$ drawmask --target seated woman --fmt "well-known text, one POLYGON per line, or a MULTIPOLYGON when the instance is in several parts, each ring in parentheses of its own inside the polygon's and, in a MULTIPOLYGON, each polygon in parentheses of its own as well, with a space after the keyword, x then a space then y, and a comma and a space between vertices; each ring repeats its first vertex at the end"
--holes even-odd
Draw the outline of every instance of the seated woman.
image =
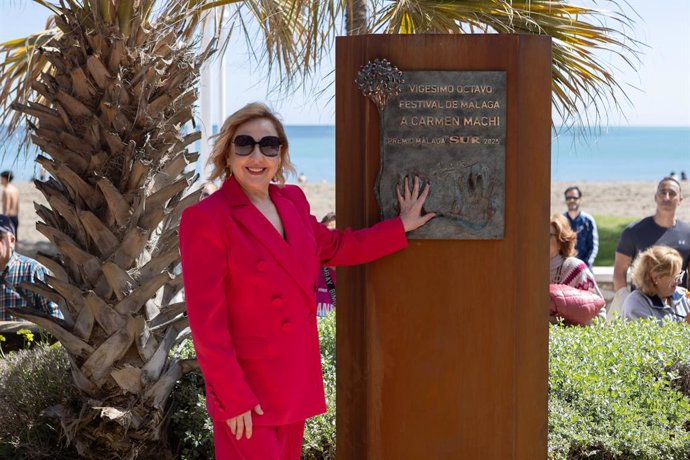
MULTIPOLYGON (((576 252, 575 247, 577 236, 570 226, 566 218, 560 214, 555 214, 551 217, 550 226, 550 284, 566 285, 596 295, 595 299, 603 305, 596 316, 606 320, 605 302, 596 282, 595 277, 584 262, 575 257, 576 252)), ((551 323, 557 323, 563 318, 551 311, 551 323)), ((593 320, 590 320, 580 325, 590 325, 593 320)), ((566 320, 565 324, 572 323, 566 320)), ((587 297, 594 297, 588 294, 587 297)))
POLYGON ((623 317, 630 319, 655 319, 660 323, 665 320, 690 322, 690 301, 687 290, 678 286, 685 273, 681 271, 682 259, 680 255, 675 249, 664 246, 652 246, 638 255, 632 266, 632 280, 637 289, 628 296, 623 303, 623 317))

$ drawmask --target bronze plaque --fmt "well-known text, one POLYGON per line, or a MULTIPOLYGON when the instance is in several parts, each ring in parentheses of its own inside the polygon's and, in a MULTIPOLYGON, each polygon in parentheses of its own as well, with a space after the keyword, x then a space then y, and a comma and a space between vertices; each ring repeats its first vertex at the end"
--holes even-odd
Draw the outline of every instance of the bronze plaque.
POLYGON ((431 192, 424 206, 425 212, 437 212, 439 216, 408 236, 414 239, 502 239, 504 235, 506 102, 506 75, 504 71, 398 71, 395 91, 391 92, 380 109, 382 130, 381 164, 376 193, 383 218, 395 217, 400 212, 394 186, 402 182, 404 177, 419 176, 423 183, 431 183, 431 192))

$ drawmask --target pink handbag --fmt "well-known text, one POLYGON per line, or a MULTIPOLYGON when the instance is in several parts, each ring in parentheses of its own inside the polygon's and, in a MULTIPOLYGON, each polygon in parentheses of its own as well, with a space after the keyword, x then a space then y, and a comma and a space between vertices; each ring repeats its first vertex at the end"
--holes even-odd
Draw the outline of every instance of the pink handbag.
POLYGON ((597 294, 585 290, 581 290, 571 286, 560 284, 549 284, 550 304, 550 313, 555 314, 565 319, 568 323, 580 325, 585 324, 592 320, 598 313, 605 304, 605 300, 597 294))

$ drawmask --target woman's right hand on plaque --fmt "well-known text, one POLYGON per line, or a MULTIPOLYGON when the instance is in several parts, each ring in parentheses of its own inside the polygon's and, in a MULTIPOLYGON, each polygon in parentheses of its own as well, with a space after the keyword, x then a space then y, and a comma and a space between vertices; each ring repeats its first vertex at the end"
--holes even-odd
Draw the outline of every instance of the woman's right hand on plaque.
POLYGON ((412 231, 420 227, 436 216, 437 214, 433 212, 422 214, 422 209, 425 201, 429 193, 430 185, 427 183, 420 194, 420 181, 418 176, 415 176, 412 189, 410 190, 408 177, 406 176, 404 180, 404 191, 400 191, 400 183, 396 187, 396 192, 400 207, 400 216, 406 233, 412 231))

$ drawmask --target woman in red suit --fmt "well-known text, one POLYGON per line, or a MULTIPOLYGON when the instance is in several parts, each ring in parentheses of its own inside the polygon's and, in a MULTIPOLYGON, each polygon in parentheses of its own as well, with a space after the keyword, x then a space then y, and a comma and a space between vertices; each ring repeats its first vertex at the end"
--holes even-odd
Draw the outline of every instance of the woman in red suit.
POLYGON ((282 124, 265 105, 254 103, 246 106, 228 118, 222 127, 210 160, 214 168, 211 179, 224 178, 222 189, 183 212, 180 228, 180 246, 188 316, 198 360, 205 379, 207 408, 214 424, 216 459, 254 459, 258 460, 299 459, 305 419, 326 411, 324 398, 316 315, 316 287, 320 265, 349 265, 369 262, 408 246, 405 233, 418 228, 433 217, 433 213, 422 215, 421 210, 429 190, 427 185, 421 193, 417 177, 411 191, 406 178, 403 192, 399 188, 400 217, 384 221, 364 230, 330 231, 312 216, 306 198, 299 187, 284 185, 286 172, 295 172, 289 159, 287 138, 282 124))

